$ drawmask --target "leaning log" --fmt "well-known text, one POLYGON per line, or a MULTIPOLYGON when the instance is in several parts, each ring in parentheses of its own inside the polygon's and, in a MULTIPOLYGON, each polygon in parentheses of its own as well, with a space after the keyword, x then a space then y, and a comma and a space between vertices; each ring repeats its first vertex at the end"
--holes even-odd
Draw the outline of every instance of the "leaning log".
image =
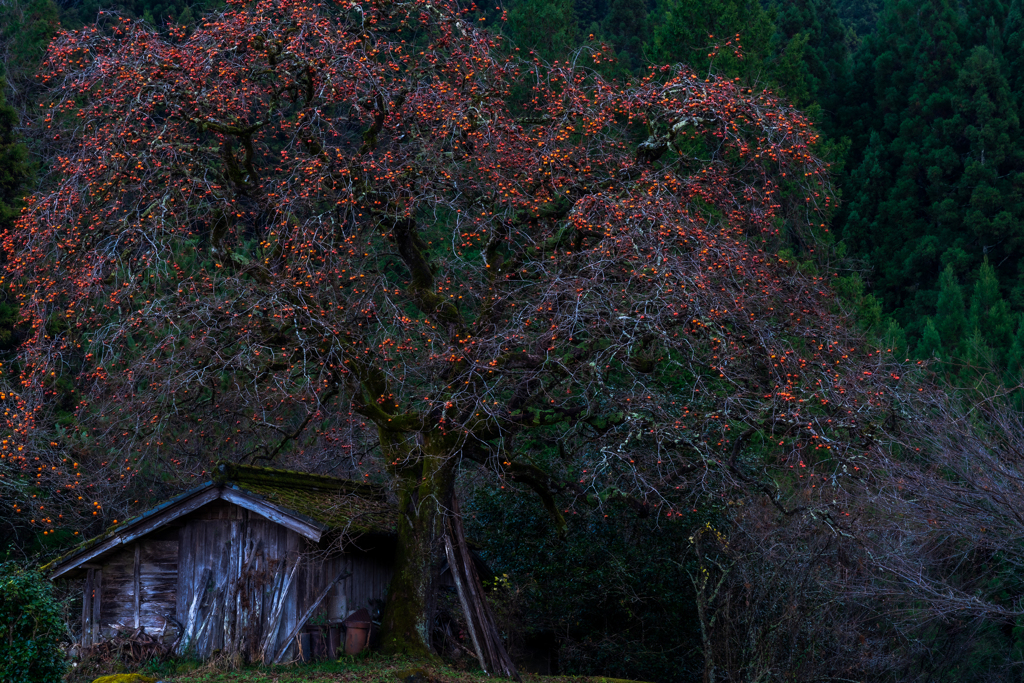
POLYGON ((457 499, 453 494, 450 513, 446 520, 446 553, 450 548, 449 563, 477 655, 485 672, 499 674, 520 682, 519 674, 506 649, 495 624, 493 614, 484 597, 484 591, 466 542, 457 499))

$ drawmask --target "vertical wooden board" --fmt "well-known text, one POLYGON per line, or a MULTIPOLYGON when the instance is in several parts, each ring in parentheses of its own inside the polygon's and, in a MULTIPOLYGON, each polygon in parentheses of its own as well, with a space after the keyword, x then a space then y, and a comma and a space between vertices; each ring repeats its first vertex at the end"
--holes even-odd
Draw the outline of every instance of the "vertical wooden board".
POLYGON ((218 549, 218 522, 213 520, 206 520, 201 523, 202 533, 202 543, 196 550, 198 556, 202 558, 203 568, 209 570, 209 578, 206 585, 199 588, 202 601, 199 619, 197 625, 197 653, 200 658, 207 658, 212 650, 210 646, 210 626, 209 622, 216 610, 215 598, 218 585, 217 576, 219 554, 218 549))
POLYGON ((186 634, 196 655, 202 658, 203 654, 199 649, 198 635, 202 617, 202 608, 205 597, 205 591, 208 584, 208 575, 205 570, 209 568, 205 551, 206 545, 206 524, 200 520, 192 520, 188 523, 192 531, 190 542, 190 551, 193 561, 189 603, 191 607, 192 601, 198 601, 199 610, 194 626, 191 631, 186 634))
POLYGON ((93 579, 92 583, 93 587, 91 625, 91 641, 94 645, 100 642, 101 638, 100 630, 101 626, 101 608, 103 592, 103 569, 96 569, 93 573, 93 579))
POLYGON ((132 588, 133 598, 133 615, 134 629, 138 630, 141 625, 141 545, 137 541, 134 545, 133 570, 133 584, 132 588))
POLYGON ((105 639, 111 637, 119 630, 131 631, 134 625, 134 551, 131 546, 127 547, 122 546, 118 550, 107 556, 103 564, 103 580, 102 594, 97 596, 98 602, 96 606, 99 622, 99 629, 105 639))
POLYGON ((94 569, 87 569, 83 595, 82 620, 81 646, 84 650, 92 645, 92 613, 93 591, 94 569))
POLYGON ((224 573, 223 560, 226 549, 224 545, 226 523, 219 514, 217 519, 207 523, 207 543, 206 550, 210 565, 211 572, 210 591, 208 598, 208 608, 204 611, 205 619, 203 638, 204 656, 208 658, 217 647, 216 642, 220 629, 214 629, 213 625, 219 620, 223 602, 224 573))
MULTIPOLYGON (((298 585, 293 584, 289 589, 286 603, 283 612, 282 627, 277 638, 281 639, 290 632, 299 616, 305 612, 305 608, 300 608, 301 596, 298 585)), ((295 532, 281 527, 284 531, 287 545, 287 554, 292 562, 298 561, 305 539, 295 532)), ((303 561, 309 559, 304 556, 303 561)))
POLYGON ((229 519, 230 507, 217 523, 217 543, 216 547, 219 554, 216 585, 218 592, 217 611, 215 615, 215 620, 210 626, 210 640, 212 649, 224 649, 224 634, 223 623, 231 573, 230 567, 232 554, 231 537, 231 523, 229 519))
POLYGON ((191 590, 193 563, 191 552, 191 527, 186 524, 179 530, 178 555, 178 573, 175 614, 178 622, 184 625, 187 618, 187 612, 191 597, 191 590))
POLYGON ((179 570, 179 620, 183 627, 182 643, 191 638, 193 634, 188 627, 190 609, 195 597, 195 590, 197 562, 195 551, 197 530, 194 522, 188 520, 182 529, 179 551, 181 560, 181 566, 179 570))
POLYGON ((165 639, 170 632, 172 640, 177 631, 175 624, 178 596, 178 540, 151 540, 144 538, 140 543, 140 557, 141 561, 140 576, 140 616, 141 626, 149 635, 163 635, 165 639))
MULTIPOLYGON (((270 532, 274 539, 276 551, 275 558, 276 562, 272 567, 271 579, 268 585, 269 591, 265 606, 266 617, 264 635, 268 637, 271 636, 273 610, 275 599, 272 588, 280 583, 282 568, 287 557, 288 549, 288 537, 286 528, 274 523, 269 523, 270 532)), ((279 629, 271 649, 275 651, 279 639, 284 636, 281 632, 288 633, 283 629, 279 629)), ((289 621, 288 616, 289 611, 286 605, 281 618, 286 625, 289 621)))
POLYGON ((352 600, 349 609, 354 610, 365 607, 369 607, 368 600, 369 596, 366 587, 366 577, 368 572, 367 563, 367 559, 365 553, 354 553, 351 555, 352 569, 352 600))
POLYGON ((223 647, 226 652, 231 652, 233 645, 231 633, 235 610, 235 593, 239 569, 238 557, 239 553, 239 522, 233 519, 229 523, 229 532, 226 583, 224 597, 224 616, 220 628, 223 647))
POLYGON ((264 600, 263 628, 261 630, 261 636, 265 637, 269 634, 271 613, 273 608, 273 598, 272 591, 286 549, 281 526, 270 522, 265 522, 266 533, 271 537, 272 560, 268 565, 269 573, 264 600))
POLYGON ((240 527, 241 544, 239 556, 239 585, 235 602, 235 623, 233 629, 234 651, 243 652, 243 644, 241 640, 244 636, 247 623, 248 583, 247 576, 242 576, 242 570, 247 568, 246 563, 250 556, 255 550, 246 510, 241 514, 240 527))
POLYGON ((205 658, 215 649, 214 640, 214 632, 211 621, 215 619, 218 608, 218 593, 223 581, 220 559, 222 554, 221 535, 221 521, 218 509, 215 519, 210 520, 205 523, 206 539, 203 550, 211 571, 210 588, 210 593, 207 597, 208 606, 202 613, 203 628, 202 639, 200 644, 205 658))
MULTIPOLYGON (((346 610, 349 614, 354 608, 354 593, 353 589, 354 583, 352 557, 350 553, 344 553, 341 557, 344 573, 349 574, 341 581, 346 599, 346 610)), ((348 616, 347 612, 344 616, 348 616)))

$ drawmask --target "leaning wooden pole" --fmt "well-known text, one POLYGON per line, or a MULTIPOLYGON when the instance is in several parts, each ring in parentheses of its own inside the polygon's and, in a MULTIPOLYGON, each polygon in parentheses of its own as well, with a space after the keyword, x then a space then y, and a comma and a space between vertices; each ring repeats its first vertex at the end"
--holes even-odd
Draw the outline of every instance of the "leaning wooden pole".
POLYGON ((517 681, 522 681, 506 649, 498 631, 493 615, 484 597, 484 591, 466 542, 457 499, 453 494, 450 513, 446 521, 446 552, 450 549, 449 563, 475 648, 482 667, 487 672, 502 675, 517 681))

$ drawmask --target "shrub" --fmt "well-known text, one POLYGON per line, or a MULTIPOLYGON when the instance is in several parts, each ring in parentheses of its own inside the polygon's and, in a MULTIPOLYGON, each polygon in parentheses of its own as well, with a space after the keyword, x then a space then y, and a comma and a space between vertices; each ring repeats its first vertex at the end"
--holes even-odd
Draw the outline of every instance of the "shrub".
POLYGON ((4 652, 0 660, 0 681, 7 683, 52 683, 62 677, 66 668, 65 656, 61 646, 67 639, 67 631, 62 615, 60 604, 54 596, 51 583, 39 571, 25 570, 11 562, 0 564, 0 651, 4 652))

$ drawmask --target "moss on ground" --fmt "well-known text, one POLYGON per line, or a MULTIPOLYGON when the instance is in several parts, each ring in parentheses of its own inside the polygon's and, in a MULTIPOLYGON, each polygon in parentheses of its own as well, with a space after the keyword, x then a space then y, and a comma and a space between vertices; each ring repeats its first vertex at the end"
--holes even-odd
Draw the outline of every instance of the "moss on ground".
MULTIPOLYGON (((212 664, 189 672, 160 677, 162 682, 169 683, 305 683, 309 681, 367 683, 403 683, 403 676, 408 677, 410 671, 414 670, 421 675, 421 683, 495 683, 500 680, 477 671, 463 671, 442 665, 428 665, 405 658, 378 655, 344 658, 336 662, 324 662, 312 664, 265 667, 253 667, 236 670, 223 670, 212 664)), ((627 681, 602 677, 546 676, 523 674, 523 683, 633 683, 627 681)))

